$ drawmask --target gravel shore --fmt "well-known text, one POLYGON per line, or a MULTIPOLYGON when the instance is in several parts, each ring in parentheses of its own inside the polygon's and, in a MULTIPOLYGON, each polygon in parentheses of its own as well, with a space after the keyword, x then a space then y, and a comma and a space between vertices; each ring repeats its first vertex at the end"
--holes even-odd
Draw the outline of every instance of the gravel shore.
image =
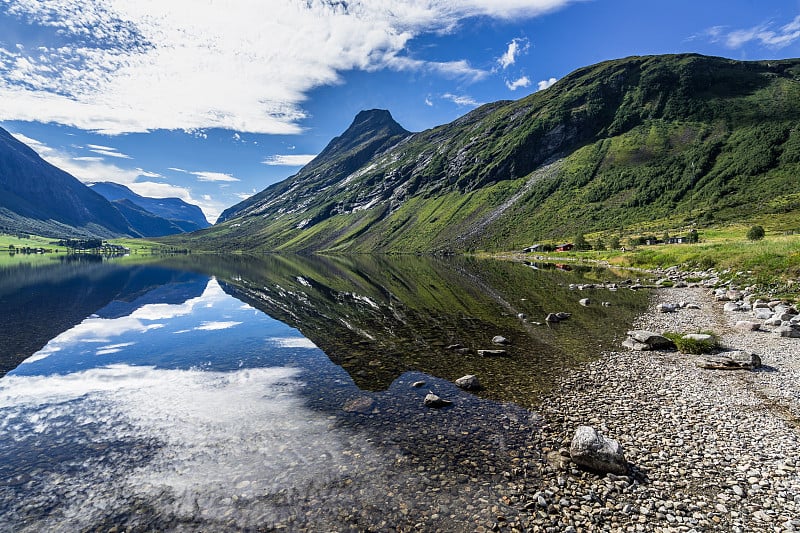
POLYGON ((747 350, 760 355, 764 366, 754 371, 707 370, 696 367, 692 357, 675 352, 611 352, 566 377, 543 399, 540 409, 544 422, 542 438, 550 459, 539 468, 544 483, 528 488, 536 505, 520 526, 531 531, 736 531, 745 532, 800 531, 800 339, 783 338, 768 331, 740 332, 733 327, 741 315, 725 313, 704 288, 671 288, 654 290, 649 312, 639 318, 633 328, 654 331, 695 332, 708 329, 720 335, 723 348, 747 350), (605 436, 620 441, 632 470, 628 476, 602 476, 579 470, 562 458, 578 425, 592 425, 605 436), (681 309, 673 313, 657 313, 656 305, 681 301, 699 303, 700 309, 681 309))

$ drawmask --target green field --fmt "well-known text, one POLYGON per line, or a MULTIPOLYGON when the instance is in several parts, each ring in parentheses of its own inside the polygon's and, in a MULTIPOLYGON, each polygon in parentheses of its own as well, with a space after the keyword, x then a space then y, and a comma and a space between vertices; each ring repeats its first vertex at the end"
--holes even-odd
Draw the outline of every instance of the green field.
MULTIPOLYGON (((620 240, 626 250, 595 250, 554 254, 546 254, 549 259, 568 258, 605 262, 612 266, 650 269, 677 266, 686 271, 714 269, 723 274, 723 279, 735 279, 735 283, 740 286, 755 284, 763 291, 794 299, 800 299, 800 233, 768 231, 762 240, 752 241, 745 238, 750 225, 728 225, 720 227, 699 230, 700 242, 696 244, 672 244, 642 245, 631 247, 628 243, 631 236, 623 236, 620 240)), ((608 242, 607 235, 586 235, 586 240, 591 244, 599 237, 608 242)), ((678 235, 683 233, 676 231, 667 233, 678 235)))

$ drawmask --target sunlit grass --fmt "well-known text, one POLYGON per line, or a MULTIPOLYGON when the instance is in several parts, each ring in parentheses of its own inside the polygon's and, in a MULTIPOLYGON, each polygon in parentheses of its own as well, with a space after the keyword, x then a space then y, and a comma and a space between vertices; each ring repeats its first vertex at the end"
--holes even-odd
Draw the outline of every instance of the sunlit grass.
POLYGON ((45 248, 54 249, 59 247, 56 244, 58 239, 51 238, 34 235, 26 235, 21 237, 16 235, 0 233, 0 250, 8 250, 11 245, 16 249, 29 247, 32 248, 45 248))

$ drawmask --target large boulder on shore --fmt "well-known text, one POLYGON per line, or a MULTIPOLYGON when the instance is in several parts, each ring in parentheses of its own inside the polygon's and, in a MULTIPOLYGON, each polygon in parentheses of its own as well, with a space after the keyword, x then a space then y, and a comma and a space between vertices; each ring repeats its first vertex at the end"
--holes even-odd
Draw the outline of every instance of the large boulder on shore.
POLYGON ((639 351, 643 351, 663 349, 670 349, 675 348, 674 342, 667 338, 656 333, 645 330, 632 330, 627 332, 628 338, 623 342, 623 346, 639 351))
POLYGON ((791 324, 778 327, 772 331, 773 333, 781 337, 792 338, 800 338, 800 327, 796 324, 791 324))
POLYGON ((572 460, 578 465, 599 473, 612 473, 618 475, 626 475, 628 468, 621 446, 618 441, 601 436, 592 426, 579 426, 576 431, 571 443, 569 452, 572 460))
POLYGON ((704 369, 723 370, 731 370, 746 369, 751 370, 760 367, 762 363, 760 357, 756 354, 741 350, 726 352, 716 355, 704 355, 699 357, 696 361, 697 366, 704 369))

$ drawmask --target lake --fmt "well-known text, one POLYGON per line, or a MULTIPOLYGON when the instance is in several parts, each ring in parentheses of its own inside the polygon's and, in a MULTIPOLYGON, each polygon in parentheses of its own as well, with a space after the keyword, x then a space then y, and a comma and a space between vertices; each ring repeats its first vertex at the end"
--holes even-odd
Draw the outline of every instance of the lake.
POLYGON ((647 295, 630 289, 613 272, 597 269, 458 258, 392 257, 186 256, 114 260, 87 257, 5 265, 0 272, 0 423, 0 531, 241 531, 303 530, 322 531, 409 530, 475 531, 508 510, 521 487, 537 483, 529 467, 543 455, 532 439, 541 420, 535 411, 538 399, 562 372, 618 345, 634 316, 645 308, 647 295), (484 388, 475 393, 459 390, 452 382, 465 374, 477 375, 484 388), (439 410, 422 406, 429 390, 453 403, 439 410), (554 325, 543 321, 548 312, 571 312, 570 318, 554 325), (485 349, 504 349, 503 357, 478 355, 485 349), (495 335, 507 337, 509 345, 492 344, 495 335))

